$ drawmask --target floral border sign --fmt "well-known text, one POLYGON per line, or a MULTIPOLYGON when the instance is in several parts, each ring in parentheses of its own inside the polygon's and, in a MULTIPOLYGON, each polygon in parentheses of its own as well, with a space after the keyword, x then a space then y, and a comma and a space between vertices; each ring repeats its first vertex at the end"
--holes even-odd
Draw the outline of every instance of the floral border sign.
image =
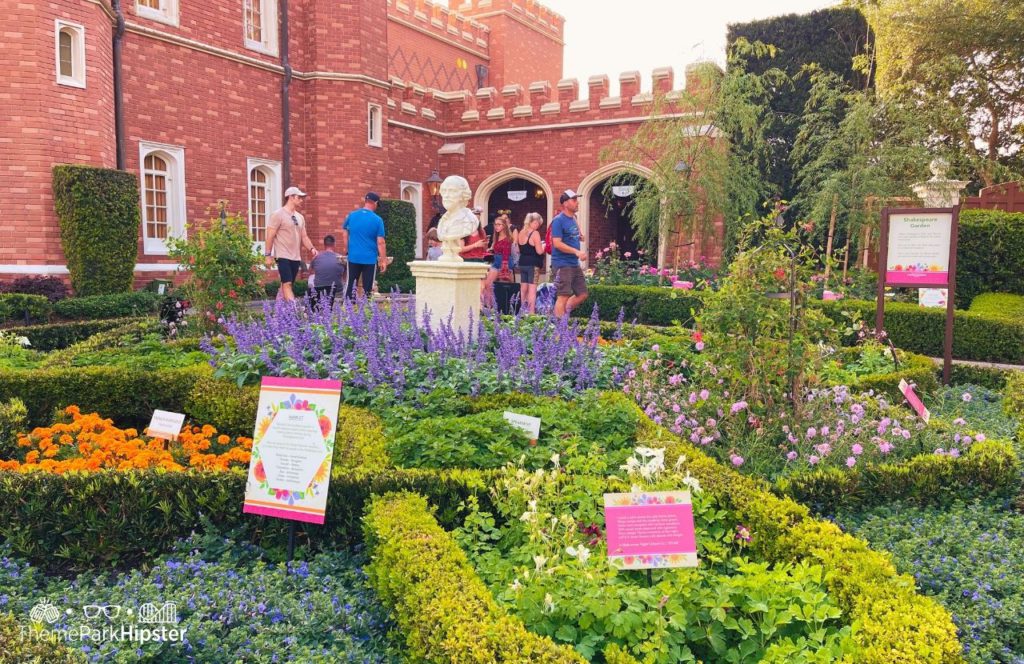
POLYGON ((694 519, 689 491, 639 492, 604 494, 608 558, 611 565, 619 569, 638 569, 684 567, 696 567, 698 563, 694 519))
POLYGON ((341 392, 341 381, 328 380, 264 377, 262 382, 243 512, 319 524, 324 523, 341 392))

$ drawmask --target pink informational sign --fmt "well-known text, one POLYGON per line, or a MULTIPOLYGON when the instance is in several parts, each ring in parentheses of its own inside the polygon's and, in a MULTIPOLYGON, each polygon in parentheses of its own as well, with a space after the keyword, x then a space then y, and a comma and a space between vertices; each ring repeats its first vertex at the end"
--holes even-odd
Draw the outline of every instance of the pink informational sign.
POLYGON ((918 415, 927 423, 930 419, 930 413, 912 387, 906 381, 901 379, 899 386, 901 392, 918 415))
POLYGON ((922 211, 891 213, 888 218, 885 285, 911 287, 948 287, 949 277, 951 243, 953 235, 953 213, 948 211, 920 210, 922 211))
POLYGON ((698 563, 693 512, 689 491, 654 492, 613 493, 604 495, 608 558, 611 565, 620 569, 640 569, 686 567, 696 567, 698 563))
POLYGON ((341 381, 328 380, 264 377, 262 382, 243 512, 311 523, 324 524, 341 391, 341 381))

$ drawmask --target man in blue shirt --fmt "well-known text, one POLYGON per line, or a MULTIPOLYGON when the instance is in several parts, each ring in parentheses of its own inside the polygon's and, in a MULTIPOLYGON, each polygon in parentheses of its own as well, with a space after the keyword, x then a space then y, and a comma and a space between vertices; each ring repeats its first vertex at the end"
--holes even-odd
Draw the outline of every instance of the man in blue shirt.
POLYGON ((588 294, 586 279, 579 261, 587 259, 587 253, 581 249, 581 244, 584 240, 575 217, 578 207, 578 196, 573 190, 567 189, 559 196, 563 211, 552 220, 551 236, 553 246, 551 264, 555 277, 556 299, 554 311, 555 315, 561 317, 569 313, 586 299, 588 294))
POLYGON ((354 298, 356 280, 361 280, 365 297, 370 297, 377 269, 384 273, 387 265, 387 256, 383 219, 375 212, 381 197, 376 193, 370 192, 365 195, 363 208, 354 211, 347 216, 341 232, 341 254, 348 254, 348 275, 346 291, 346 298, 354 298))

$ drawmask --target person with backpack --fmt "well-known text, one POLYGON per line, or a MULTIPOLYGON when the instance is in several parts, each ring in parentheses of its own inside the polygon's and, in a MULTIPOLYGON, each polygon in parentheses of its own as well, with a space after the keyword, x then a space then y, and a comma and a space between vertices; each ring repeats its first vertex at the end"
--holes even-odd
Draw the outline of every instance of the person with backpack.
POLYGON ((536 312, 537 283, 537 276, 543 263, 544 243, 541 239, 539 230, 543 223, 543 218, 539 213, 531 212, 526 215, 520 235, 522 242, 518 243, 519 250, 520 292, 521 312, 531 314, 536 312))
POLYGON ((565 316, 585 300, 588 295, 586 280, 580 261, 587 259, 587 253, 580 248, 584 239, 576 219, 576 213, 578 209, 578 196, 573 190, 567 189, 559 196, 563 211, 553 219, 551 225, 551 263, 556 291, 555 315, 559 317, 565 316))

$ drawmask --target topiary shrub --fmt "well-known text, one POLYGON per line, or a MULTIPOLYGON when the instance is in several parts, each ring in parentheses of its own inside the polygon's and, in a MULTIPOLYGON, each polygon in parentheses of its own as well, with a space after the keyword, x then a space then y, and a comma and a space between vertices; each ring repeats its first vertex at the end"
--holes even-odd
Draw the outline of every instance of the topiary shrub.
POLYGON ((407 201, 384 199, 378 205, 377 212, 384 220, 387 250, 394 260, 384 273, 377 275, 378 288, 380 292, 387 292, 397 287, 404 292, 410 291, 415 281, 407 264, 415 259, 416 239, 417 235, 415 206, 407 201))
POLYGON ((701 300, 690 292, 679 289, 651 286, 634 286, 630 285, 612 286, 595 284, 588 286, 589 295, 587 300, 573 311, 574 316, 589 317, 596 305, 601 320, 614 321, 624 310, 624 321, 642 324, 668 326, 677 321, 686 327, 693 324, 693 310, 699 311, 702 305, 701 300))
POLYGON ((995 317, 1024 321, 1024 295, 1018 295, 1006 293, 982 293, 975 297, 971 303, 969 311, 995 317))
POLYGON ((62 249, 65 255, 73 291, 80 296, 128 292, 132 286, 140 222, 138 184, 133 174, 117 170, 65 164, 53 166, 52 181, 55 207, 60 221, 62 249))
POLYGON ((29 339, 32 349, 43 352, 62 349, 88 338, 97 333, 123 325, 128 322, 140 319, 122 318, 79 321, 9 328, 5 331, 16 336, 24 336, 29 339))
POLYGON ((961 211, 957 255, 956 303, 958 308, 966 308, 977 295, 984 292, 996 292, 1024 294, 1024 213, 1012 213, 996 210, 969 209, 961 211))

